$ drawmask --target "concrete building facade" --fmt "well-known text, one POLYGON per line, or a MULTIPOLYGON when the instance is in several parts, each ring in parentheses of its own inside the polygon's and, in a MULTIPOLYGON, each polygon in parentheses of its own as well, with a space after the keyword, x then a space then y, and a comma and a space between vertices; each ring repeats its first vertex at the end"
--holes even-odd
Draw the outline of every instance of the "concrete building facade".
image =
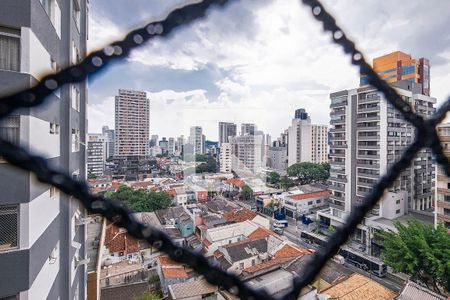
MULTIPOLYGON (((340 226, 347 215, 364 200, 365 196, 372 191, 372 187, 394 162, 400 158, 404 150, 415 138, 414 128, 391 106, 374 87, 364 87, 355 89, 342 91, 331 94, 331 123, 330 170, 329 187, 331 191, 330 200, 330 209, 318 213, 321 224, 327 226, 340 226)), ((434 183, 435 169, 430 150, 421 150, 413 162, 412 166, 406 169, 385 194, 379 203, 366 218, 365 224, 360 225, 355 235, 354 240, 370 247, 369 238, 372 234, 369 228, 393 228, 391 221, 401 217, 407 213, 417 214, 426 219, 432 219, 434 207, 434 183)), ((400 81, 392 84, 403 99, 411 104, 415 112, 423 116, 430 116, 434 111, 434 105, 437 99, 421 94, 421 86, 411 81, 400 81)))
POLYGON ((134 91, 122 89, 119 89, 119 94, 115 98, 115 156, 145 156, 149 155, 149 116, 150 104, 145 91, 134 91))
MULTIPOLYGON (((450 178, 446 176, 442 169, 438 166, 437 170, 436 187, 437 185, 436 208, 436 223, 438 222, 443 223, 450 233, 450 178)), ((439 125, 438 132, 444 152, 448 156, 450 156, 450 123, 439 125)))
POLYGON ((235 123, 223 122, 219 122, 219 146, 223 143, 229 143, 229 137, 233 137, 237 135, 237 127, 235 123))
POLYGON ((231 173, 232 167, 232 147, 230 143, 221 143, 220 148, 219 160, 220 172, 223 173, 231 173))
POLYGON ((288 166, 287 146, 281 146, 273 147, 275 146, 270 146, 268 147, 267 158, 267 167, 268 167, 275 170, 282 171, 286 171, 288 166))
POLYGON ((87 139, 87 172, 88 176, 94 176, 99 177, 104 175, 105 165, 107 153, 107 143, 105 139, 103 134, 88 134, 87 139))
POLYGON ((106 147, 105 151, 106 155, 106 159, 108 159, 114 156, 114 149, 115 137, 115 133, 114 129, 110 129, 108 126, 104 126, 103 125, 102 130, 103 137, 105 141, 105 147, 106 147))
POLYGON ((263 151, 264 147, 263 140, 263 135, 254 135, 248 134, 244 136, 237 136, 230 139, 232 160, 232 170, 241 176, 252 176, 262 171, 263 165, 263 158, 264 160, 263 151))
MULTIPOLYGON (((47 185, 39 183, 34 175, 12 167, 1 160, 0 165, 0 241, 0 299, 86 299, 86 229, 82 221, 87 212, 78 201, 47 185)), ((64 1, 54 0, 43 1, 15 0, 3 0, 0 5, 0 81, 2 96, 17 90, 32 87, 47 74, 77 63, 86 56, 87 23, 87 0, 64 1)), ((1 122, 0 129, 1 136, 44 158, 46 162, 80 180, 86 179, 86 101, 87 97, 86 82, 64 85, 46 98, 45 107, 41 106, 17 110, 1 122)))
POLYGON ((304 109, 300 109, 294 114, 300 118, 294 118, 291 125, 288 129, 288 167, 296 163, 303 162, 323 163, 328 162, 328 125, 319 125, 311 124, 311 121, 304 109))
POLYGON ((189 143, 193 146, 193 154, 204 154, 205 152, 205 139, 203 134, 202 127, 198 126, 192 126, 190 129, 189 143))

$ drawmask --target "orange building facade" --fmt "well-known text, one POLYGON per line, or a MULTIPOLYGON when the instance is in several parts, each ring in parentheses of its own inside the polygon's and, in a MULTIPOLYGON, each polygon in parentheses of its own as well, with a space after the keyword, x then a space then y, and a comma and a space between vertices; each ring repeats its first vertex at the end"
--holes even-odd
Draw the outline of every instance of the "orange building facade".
MULTIPOLYGON (((408 54, 400 51, 396 51, 376 58, 373 61, 373 68, 381 78, 390 83, 403 80, 407 80, 422 84, 422 94, 429 96, 430 94, 430 67, 428 59, 425 58, 415 59, 408 54)), ((363 75, 360 79, 360 85, 363 86, 368 84, 367 76, 363 75)))

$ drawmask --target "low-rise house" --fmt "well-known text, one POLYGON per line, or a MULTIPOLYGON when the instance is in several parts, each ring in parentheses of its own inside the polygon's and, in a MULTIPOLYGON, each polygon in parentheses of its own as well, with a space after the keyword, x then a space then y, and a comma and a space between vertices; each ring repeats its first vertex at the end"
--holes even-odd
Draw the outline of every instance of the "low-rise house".
POLYGON ((175 194, 176 194, 173 201, 175 205, 187 205, 192 204, 197 202, 196 193, 193 191, 187 190, 187 189, 183 187, 178 187, 180 188, 175 188, 175 194))
POLYGON ((222 246, 218 249, 223 255, 223 259, 219 260, 220 265, 225 271, 237 274, 240 274, 244 269, 263 263, 269 259, 267 251, 268 244, 266 238, 264 238, 254 240, 248 239, 222 246))
POLYGON ((223 214, 224 219, 228 222, 232 222, 234 223, 241 222, 254 219, 257 215, 256 213, 245 208, 243 208, 239 207, 227 212, 223 214))
POLYGON ((138 260, 140 256, 139 253, 140 248, 139 246, 139 242, 129 235, 125 229, 115 226, 114 223, 109 223, 106 228, 104 247, 105 245, 105 252, 103 256, 104 262, 107 258, 112 263, 116 263, 125 260, 129 260, 134 261, 138 260))
POLYGON ((219 246, 223 246, 229 244, 240 241, 247 238, 247 236, 258 228, 258 225, 251 221, 244 221, 246 222, 235 223, 227 225, 211 228, 200 230, 200 237, 204 246, 204 251, 206 256, 210 256, 217 250, 219 246))
POLYGON ((342 300, 365 299, 369 299, 390 300, 395 298, 396 294, 391 290, 385 287, 373 280, 360 274, 354 273, 354 274, 324 290, 320 293, 323 300, 324 299, 338 299, 342 300))
POLYGON ((203 204, 210 212, 217 214, 223 214, 231 211, 236 208, 237 208, 237 205, 235 205, 228 201, 220 199, 215 199, 215 200, 207 202, 203 204))
POLYGON ((161 284, 161 288, 164 294, 167 295, 169 286, 178 283, 191 281, 195 281, 195 274, 192 269, 185 266, 174 261, 167 256, 160 256, 157 260, 157 269, 158 275, 160 279, 161 284))
POLYGON ((190 185, 189 187, 195 194, 195 195, 197 202, 206 202, 208 198, 208 191, 207 189, 197 185, 190 185))
POLYGON ((180 300, 215 299, 214 295, 218 292, 218 287, 210 284, 204 279, 200 279, 198 280, 179 283, 168 286, 169 296, 168 294, 169 299, 174 300, 180 300))
POLYGON ((406 285, 405 285, 400 293, 395 299, 398 300, 412 300, 416 299, 423 300, 444 300, 449 299, 448 297, 438 294, 414 282, 410 281, 408 281, 406 285))
POLYGON ((275 197, 280 200, 281 204, 285 207, 286 217, 295 219, 299 219, 303 215, 309 214, 311 210, 321 207, 323 207, 327 205, 330 192, 325 186, 319 185, 303 185, 289 191, 276 196, 275 197))

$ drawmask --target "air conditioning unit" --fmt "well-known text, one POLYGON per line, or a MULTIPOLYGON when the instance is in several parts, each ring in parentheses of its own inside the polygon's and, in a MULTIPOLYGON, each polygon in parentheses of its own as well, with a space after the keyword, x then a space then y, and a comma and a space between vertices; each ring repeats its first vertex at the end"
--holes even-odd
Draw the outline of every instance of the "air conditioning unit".
POLYGON ((76 217, 75 220, 75 225, 78 226, 86 225, 92 222, 94 220, 90 217, 76 217))
POLYGON ((76 264, 77 268, 79 266, 88 264, 90 262, 90 258, 83 258, 83 259, 79 257, 77 257, 76 260, 76 264))
POLYGON ((72 247, 76 248, 77 249, 81 249, 82 244, 78 242, 74 241, 72 241, 72 247))

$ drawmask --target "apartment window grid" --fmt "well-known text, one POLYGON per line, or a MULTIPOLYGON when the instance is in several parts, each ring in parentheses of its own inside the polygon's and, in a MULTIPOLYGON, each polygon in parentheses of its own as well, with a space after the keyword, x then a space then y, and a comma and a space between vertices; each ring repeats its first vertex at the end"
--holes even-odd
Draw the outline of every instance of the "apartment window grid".
POLYGON ((0 252, 16 249, 19 247, 19 205, 0 205, 0 252))
POLYGON ((20 30, 13 29, 0 26, 0 70, 14 71, 19 72, 20 70, 20 57, 21 53, 20 48, 20 30))

